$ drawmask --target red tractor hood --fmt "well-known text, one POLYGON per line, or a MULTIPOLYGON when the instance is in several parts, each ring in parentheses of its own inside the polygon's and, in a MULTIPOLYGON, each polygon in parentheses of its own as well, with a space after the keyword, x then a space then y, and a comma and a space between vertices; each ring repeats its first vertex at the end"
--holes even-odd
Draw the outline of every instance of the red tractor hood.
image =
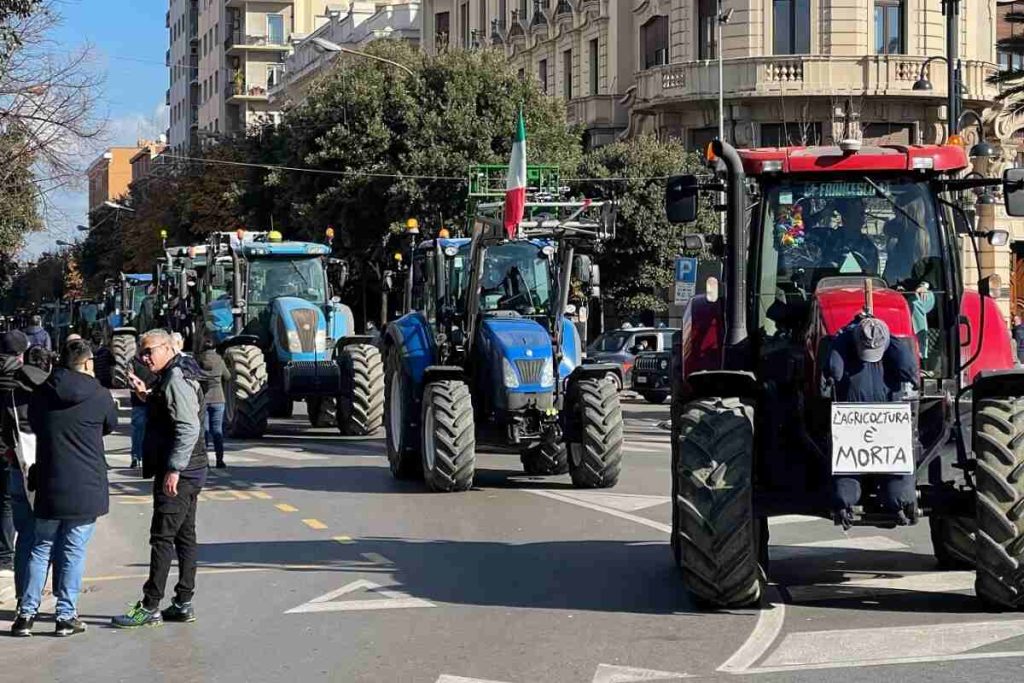
MULTIPOLYGON (((857 315, 862 312, 864 305, 864 289, 855 285, 850 285, 819 290, 815 295, 825 335, 834 336, 844 327, 850 324, 857 315)), ((901 293, 888 289, 875 289, 873 295, 873 311, 875 316, 887 323, 891 336, 902 337, 914 337, 909 307, 905 298, 901 293)))

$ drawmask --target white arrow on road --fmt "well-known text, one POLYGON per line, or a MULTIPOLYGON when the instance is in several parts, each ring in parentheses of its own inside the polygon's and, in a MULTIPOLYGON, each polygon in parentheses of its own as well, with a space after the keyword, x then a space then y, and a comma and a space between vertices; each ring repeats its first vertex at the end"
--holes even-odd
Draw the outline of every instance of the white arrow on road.
MULTIPOLYGON (((604 664, 599 664, 591 683, 630 683, 653 682, 670 682, 693 676, 689 674, 604 664)), ((439 676, 435 683, 508 683, 494 680, 447 675, 439 676)))
POLYGON ((403 592, 385 589, 378 584, 365 580, 356 580, 340 588, 287 611, 285 614, 345 611, 376 610, 431 607, 436 605, 426 600, 412 597, 403 592), (362 590, 380 597, 373 599, 337 600, 341 597, 362 590))

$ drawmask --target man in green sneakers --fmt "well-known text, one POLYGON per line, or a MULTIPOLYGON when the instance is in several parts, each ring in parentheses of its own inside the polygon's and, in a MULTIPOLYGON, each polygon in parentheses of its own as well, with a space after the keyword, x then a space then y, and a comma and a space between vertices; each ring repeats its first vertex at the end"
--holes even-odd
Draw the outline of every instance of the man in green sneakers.
POLYGON ((154 330, 142 335, 139 358, 158 379, 150 389, 138 378, 131 376, 133 391, 147 403, 147 422, 143 445, 143 477, 154 477, 154 507, 150 533, 151 556, 149 577, 143 588, 143 599, 126 613, 112 619, 113 627, 130 628, 159 625, 164 621, 191 622, 195 620, 192 598, 195 590, 197 543, 195 526, 198 496, 205 482, 208 465, 203 429, 204 397, 204 373, 191 357, 176 352, 171 336, 165 330, 154 330), (176 556, 178 561, 179 577, 171 607, 159 611, 171 565, 176 556))

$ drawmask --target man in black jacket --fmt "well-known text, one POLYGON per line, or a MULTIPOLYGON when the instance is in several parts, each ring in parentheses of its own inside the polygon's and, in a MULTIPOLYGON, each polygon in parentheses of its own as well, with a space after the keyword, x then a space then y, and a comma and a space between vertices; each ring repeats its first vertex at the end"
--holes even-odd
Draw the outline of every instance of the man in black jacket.
POLYGON ((205 482, 208 464, 203 432, 204 374, 192 358, 175 352, 171 335, 160 329, 144 333, 140 342, 140 358, 159 379, 151 388, 132 375, 133 390, 147 402, 147 420, 143 446, 143 477, 154 477, 154 508, 150 532, 151 556, 149 578, 143 588, 143 599, 125 614, 112 619, 114 627, 129 628, 159 624, 163 621, 191 622, 195 620, 192 599, 195 588, 197 549, 195 522, 198 496, 205 482), (179 578, 171 607, 158 612, 174 555, 178 558, 179 578))
POLYGON ((107 468, 103 440, 118 424, 117 408, 110 393, 95 380, 91 348, 83 340, 76 340, 65 346, 61 367, 32 395, 29 405, 29 420, 37 439, 36 462, 28 476, 34 489, 35 536, 28 568, 28 578, 12 631, 13 636, 29 636, 39 607, 51 559, 54 567, 54 592, 56 599, 56 636, 68 636, 84 632, 87 628, 77 617, 77 601, 81 588, 87 545, 95 530, 96 519, 109 513, 107 468))
POLYGON ((13 392, 18 385, 17 376, 23 367, 23 355, 29 344, 24 334, 18 331, 4 333, 0 339, 0 409, 4 418, 0 435, 0 521, 0 572, 8 572, 14 569, 15 543, 15 528, 12 497, 15 487, 13 481, 18 465, 14 449, 16 445, 16 437, 13 418, 8 420, 8 414, 14 415, 13 392))

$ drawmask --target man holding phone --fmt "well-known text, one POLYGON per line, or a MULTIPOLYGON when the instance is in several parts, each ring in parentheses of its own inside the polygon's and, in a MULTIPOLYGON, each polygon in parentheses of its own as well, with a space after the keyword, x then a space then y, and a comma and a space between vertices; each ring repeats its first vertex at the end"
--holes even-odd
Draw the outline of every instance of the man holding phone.
POLYGON ((143 599, 125 614, 112 618, 112 624, 119 629, 158 625, 165 621, 190 622, 195 620, 192 598, 195 588, 197 545, 195 526, 197 498, 205 482, 208 465, 203 429, 204 393, 202 371, 192 359, 176 352, 171 334, 159 329, 145 333, 140 340, 140 360, 157 379, 151 387, 134 374, 130 375, 133 392, 147 404, 147 417, 143 448, 143 477, 154 477, 154 507, 150 533, 151 556, 149 577, 143 588, 143 599), (179 576, 172 605, 161 613, 159 609, 174 556, 178 558, 179 576))

